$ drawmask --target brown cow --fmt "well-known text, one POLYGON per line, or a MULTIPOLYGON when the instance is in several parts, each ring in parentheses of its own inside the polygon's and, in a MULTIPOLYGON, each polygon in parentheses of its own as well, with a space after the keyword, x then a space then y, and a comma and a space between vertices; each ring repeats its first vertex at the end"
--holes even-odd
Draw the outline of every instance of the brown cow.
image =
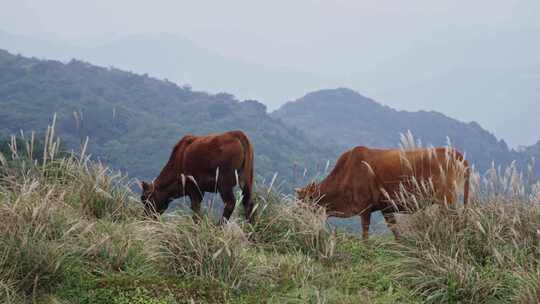
POLYGON ((401 188, 413 193, 418 190, 418 182, 431 183, 436 199, 442 202, 453 203, 456 197, 456 187, 459 181, 465 180, 464 191, 464 205, 468 203, 469 189, 469 168, 467 162, 459 152, 450 148, 415 149, 411 150, 387 149, 371 149, 364 147, 356 147, 341 155, 331 173, 320 184, 312 183, 304 188, 296 190, 298 198, 302 200, 306 198, 312 200, 325 207, 329 215, 346 218, 360 214, 364 240, 368 238, 371 213, 375 211, 381 211, 389 227, 397 239, 399 236, 394 215, 395 212, 406 211, 406 207, 396 204, 401 188))
POLYGON ((225 205, 221 222, 225 219, 228 220, 234 210, 236 201, 233 189, 238 183, 242 191, 242 203, 245 209, 247 219, 251 218, 253 207, 251 199, 253 178, 253 149, 247 136, 241 131, 231 131, 226 133, 197 136, 186 135, 176 144, 167 163, 158 176, 152 183, 141 182, 142 194, 141 199, 145 206, 146 211, 148 215, 155 211, 161 213, 165 211, 172 200, 186 195, 190 197, 192 210, 195 216, 200 216, 200 206, 205 192, 219 192, 225 205))

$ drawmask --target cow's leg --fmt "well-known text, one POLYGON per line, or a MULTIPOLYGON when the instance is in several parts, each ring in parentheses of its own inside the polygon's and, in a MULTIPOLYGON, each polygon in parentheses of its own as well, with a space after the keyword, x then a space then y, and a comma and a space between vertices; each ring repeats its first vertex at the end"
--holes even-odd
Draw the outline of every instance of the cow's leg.
POLYGON ((445 200, 447 204, 448 207, 452 209, 455 209, 457 205, 456 202, 456 193, 453 188, 451 188, 449 187, 445 194, 445 200))
POLYGON ((388 227, 392 232, 393 233, 396 240, 398 240, 400 237, 399 231, 397 226, 397 222, 395 216, 395 214, 392 209, 387 211, 382 211, 383 216, 388 227))
POLYGON ((236 201, 233 191, 233 187, 229 187, 223 187, 219 189, 220 195, 224 203, 224 209, 222 217, 219 222, 220 225, 224 223, 226 220, 228 221, 234 210, 236 201))
POLYGON ((204 195, 204 193, 200 193, 199 191, 192 191, 189 195, 191 203, 191 208, 193 212, 193 219, 195 222, 199 222, 202 217, 201 210, 201 203, 203 199, 204 195))
POLYGON ((253 202, 251 199, 252 192, 251 185, 247 185, 243 187, 242 192, 242 202, 244 209, 246 219, 250 222, 252 222, 253 210, 253 202))
POLYGON ((369 231, 371 216, 371 210, 364 210, 360 216, 361 223, 362 229, 362 236, 363 240, 368 240, 369 236, 369 231))

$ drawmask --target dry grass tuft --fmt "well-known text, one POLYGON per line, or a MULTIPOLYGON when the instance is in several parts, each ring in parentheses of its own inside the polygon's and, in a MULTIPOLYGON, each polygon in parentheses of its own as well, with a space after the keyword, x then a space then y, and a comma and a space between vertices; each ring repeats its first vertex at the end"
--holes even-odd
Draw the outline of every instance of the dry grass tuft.
POLYGON ((249 245, 249 241, 243 231, 234 222, 230 222, 221 227, 214 224, 212 219, 205 217, 197 224, 188 215, 172 215, 161 221, 148 222, 145 228, 146 239, 145 248, 150 256, 161 265, 166 272, 186 277, 198 277, 213 281, 224 282, 234 288, 240 288, 249 285, 249 281, 256 268, 246 253, 249 245))
MULTIPOLYGON (((122 219, 133 218, 141 208, 137 208, 130 204, 128 198, 132 194, 118 175, 112 175, 105 167, 88 161, 84 156, 80 158, 59 152, 60 142, 54 135, 54 127, 50 126, 47 130, 43 152, 39 158, 34 158, 38 153, 34 151, 35 139, 33 133, 30 139, 22 138, 24 149, 17 147, 18 140, 13 137, 10 143, 11 156, 9 160, 3 159, 0 170, 0 277, 2 296, 6 298, 5 302, 16 301, 16 294, 25 298, 43 294, 59 286, 67 279, 67 271, 73 261, 83 257, 89 262, 93 253, 112 256, 109 268, 121 269, 126 264, 124 255, 131 250, 132 238, 123 243, 121 238, 129 234, 124 234, 119 225, 110 229, 109 243, 98 241, 94 228, 99 227, 94 221, 98 218, 108 218, 110 226, 122 219)), ((106 232, 101 231, 100 238, 106 232)))
POLYGON ((324 209, 314 204, 295 200, 289 201, 272 192, 260 193, 257 197, 257 204, 263 206, 259 208, 253 227, 252 237, 256 242, 265 244, 281 252, 293 250, 298 250, 318 259, 331 259, 335 253, 336 238, 335 234, 328 225, 326 213, 324 209))
MULTIPOLYGON (((511 166, 500 177, 489 171, 487 177, 480 178, 474 200, 470 208, 450 208, 440 205, 434 208, 416 208, 414 213, 407 217, 407 226, 397 250, 405 259, 400 265, 396 278, 430 303, 449 302, 478 303, 505 302, 510 300, 516 292, 523 297, 534 296, 534 285, 525 285, 524 292, 520 291, 518 281, 523 279, 523 269, 537 269, 540 252, 540 204, 532 198, 537 194, 525 195, 514 170, 511 166), (498 190, 494 192, 494 184, 498 190)), ((414 205, 428 206, 433 204, 433 197, 414 194, 414 205)), ((404 198, 411 199, 411 194, 403 194, 404 198)))
POLYGON ((72 200, 75 204, 79 204, 79 207, 87 217, 99 219, 104 218, 108 218, 113 221, 120 221, 132 218, 141 218, 143 214, 142 209, 134 204, 134 195, 127 185, 127 179, 119 173, 111 172, 109 168, 97 163, 91 163, 84 161, 69 171, 75 173, 72 177, 76 182, 70 184, 74 187, 68 192, 73 195, 72 200))
POLYGON ((65 216, 64 211, 56 207, 46 200, 31 201, 27 200, 18 200, 14 202, 4 201, 0 203, 0 216, 3 220, 0 223, 0 258, 0 276, 14 283, 18 290, 27 294, 31 294, 36 290, 55 284, 61 280, 61 273, 60 268, 67 256, 63 249, 63 231, 69 229, 69 221, 65 216))

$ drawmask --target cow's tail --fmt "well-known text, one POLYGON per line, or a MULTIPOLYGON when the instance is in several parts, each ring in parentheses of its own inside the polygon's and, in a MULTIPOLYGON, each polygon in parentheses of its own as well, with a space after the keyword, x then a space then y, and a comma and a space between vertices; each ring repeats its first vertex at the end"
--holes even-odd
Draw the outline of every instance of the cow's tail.
POLYGON ((464 183, 463 196, 463 204, 465 208, 468 204, 469 202, 470 190, 470 181, 471 169, 468 162, 462 154, 458 151, 454 149, 452 149, 453 157, 455 161, 459 164, 457 167, 459 171, 463 170, 463 179, 464 183))
POLYGON ((251 220, 251 216, 253 211, 252 195, 253 189, 253 170, 254 154, 252 146, 248 138, 243 131, 235 131, 236 136, 241 143, 244 151, 244 157, 243 164, 241 169, 239 181, 242 192, 242 203, 244 207, 246 214, 247 219, 251 220))
POLYGON ((464 192, 463 203, 465 207, 467 206, 469 201, 470 187, 470 180, 471 170, 467 161, 465 160, 463 161, 465 170, 464 181, 464 192))

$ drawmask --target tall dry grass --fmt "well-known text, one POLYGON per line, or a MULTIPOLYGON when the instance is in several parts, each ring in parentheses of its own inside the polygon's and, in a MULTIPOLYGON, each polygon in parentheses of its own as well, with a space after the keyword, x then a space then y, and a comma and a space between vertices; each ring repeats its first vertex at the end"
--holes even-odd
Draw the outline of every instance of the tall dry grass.
MULTIPOLYGON (((5 157, 1 168, 0 191, 0 252, 0 278, 5 282, 9 282, 16 290, 25 294, 33 294, 37 290, 46 289, 62 280, 61 266, 68 256, 63 249, 64 244, 63 240, 64 232, 70 229, 73 224, 74 213, 63 201, 64 193, 62 188, 55 185, 48 185, 45 178, 45 174, 36 174, 40 168, 46 168, 46 156, 50 162, 54 154, 45 149, 42 163, 30 158, 32 154, 32 146, 27 145, 27 156, 20 156, 16 141, 13 137, 10 146, 12 154, 11 161, 18 161, 14 170, 19 174, 13 174, 12 167, 9 167, 5 157)), ((48 143, 55 147, 52 138, 48 143)), ((30 141, 34 142, 34 135, 30 141)))
POLYGON ((143 212, 129 201, 132 195, 128 187, 124 185, 125 178, 117 174, 111 174, 110 170, 99 164, 91 162, 84 154, 87 145, 83 145, 81 154, 77 156, 73 153, 66 153, 60 150, 60 140, 55 136, 54 123, 46 130, 43 151, 35 151, 36 138, 33 132, 30 138, 26 138, 22 132, 20 138, 12 137, 9 145, 11 156, 0 155, 0 285, 2 301, 9 303, 25 299, 31 299, 40 294, 45 294, 69 279, 69 268, 82 259, 86 263, 108 264, 102 268, 121 270, 136 246, 128 230, 123 231, 119 228, 128 220, 132 222, 143 212), (102 227, 116 224, 108 230, 102 227))
MULTIPOLYGON (((16 140, 10 141, 11 155, 0 156, 0 303, 31 303, 56 291, 72 279, 74 269, 84 269, 82 274, 100 277, 128 274, 130 279, 151 276, 182 282, 212 282, 215 286, 244 295, 254 290, 258 292, 285 292, 285 297, 275 296, 276 301, 304 301, 308 298, 332 303, 345 298, 352 303, 366 298, 355 289, 360 284, 371 284, 376 275, 357 271, 389 273, 394 281, 377 281, 384 285, 403 287, 425 303, 537 303, 540 296, 540 186, 531 176, 532 168, 522 175, 515 164, 503 169, 494 166, 485 174, 473 173, 472 201, 468 208, 448 208, 444 205, 434 205, 433 191, 428 184, 417 183, 424 191, 403 192, 400 199, 412 206, 400 242, 376 243, 392 249, 392 263, 363 267, 364 256, 372 244, 364 243, 340 245, 345 240, 327 225, 325 211, 314 204, 300 202, 260 186, 254 198, 256 206, 253 225, 237 217, 222 226, 215 225, 216 220, 207 215, 196 224, 188 214, 169 214, 157 219, 143 218, 143 208, 126 185, 126 178, 87 158, 84 143, 79 156, 72 153, 62 153, 53 128, 49 128, 43 149, 38 152, 33 149, 34 136, 16 140), (350 258, 334 259, 341 254, 347 254, 350 258), (347 282, 347 290, 343 291, 342 282, 347 282), (347 270, 349 260, 353 267, 347 270)), ((412 137, 408 136, 403 141, 419 144, 412 137)))
MULTIPOLYGON (((34 150, 35 137, 14 139, 10 143, 11 155, 0 156, 0 276, 0 303, 63 302, 49 294, 59 292, 79 277, 93 280, 106 279, 114 282, 116 276, 128 275, 129 279, 155 276, 176 282, 193 281, 214 282, 216 286, 243 292, 252 288, 265 288, 278 285, 293 278, 306 285, 314 276, 313 259, 298 252, 292 257, 286 254, 275 257, 253 241, 261 236, 268 237, 269 230, 253 230, 248 223, 233 221, 222 227, 214 225, 215 219, 204 218, 198 224, 185 215, 164 216, 160 220, 142 219, 142 206, 133 202, 134 195, 125 184, 126 179, 98 163, 90 161, 85 155, 86 143, 81 147, 80 154, 62 152, 53 127, 49 127, 44 140, 44 149, 34 150)), ((301 207, 302 223, 294 222, 294 206, 287 206, 285 220, 277 223, 265 212, 261 213, 260 224, 264 217, 273 222, 270 227, 287 230, 286 243, 275 242, 276 238, 270 236, 265 244, 295 251, 298 247, 316 256, 330 256, 329 250, 323 249, 331 238, 320 211, 301 207)), ((63 293, 89 296, 85 281, 63 293)), ((263 199, 257 209, 265 210, 263 199)), ((125 290, 118 299, 123 299, 125 290)))
POLYGON ((395 253, 404 259, 393 272, 397 280, 412 290, 428 303, 502 303, 511 302, 528 303, 539 302, 536 274, 540 254, 540 203, 538 190, 540 186, 530 175, 532 168, 528 168, 529 173, 523 174, 517 168, 514 162, 506 168, 498 168, 494 166, 484 174, 474 173, 471 179, 472 187, 472 200, 469 207, 449 208, 447 206, 435 203, 434 190, 427 184, 417 186, 429 191, 402 192, 400 198, 409 203, 411 214, 407 218, 403 227, 402 240, 395 246, 395 253))
POLYGON ((210 282, 235 290, 247 290, 254 286, 271 286, 284 279, 295 278, 305 281, 314 276, 312 261, 331 258, 334 254, 335 236, 326 224, 324 210, 290 200, 283 205, 284 198, 269 189, 256 195, 256 217, 253 225, 241 220, 235 220, 218 227, 210 214, 197 223, 185 214, 170 214, 157 219, 148 219, 143 216, 143 209, 127 185, 128 180, 99 163, 90 161, 86 154, 87 141, 83 145, 79 154, 62 152, 60 142, 55 135, 54 124, 47 129, 43 150, 35 151, 36 136, 15 138, 10 143, 11 155, 1 155, 0 177, 0 276, 2 301, 9 303, 43 297, 71 281, 74 269, 88 269, 97 276, 113 273, 128 273, 133 276, 147 276, 152 273, 180 279, 192 279, 210 282), (284 254, 274 258, 269 254, 280 250, 284 254))
POLYGON ((225 223, 223 227, 216 226, 213 220, 204 217, 200 222, 195 223, 192 218, 186 215, 172 215, 161 221, 148 222, 141 234, 145 240, 145 251, 162 268, 165 273, 186 277, 196 277, 207 280, 224 283, 234 288, 239 288, 247 286, 257 266, 251 262, 247 254, 249 242, 242 229, 234 222, 225 223))
POLYGON ((295 250, 318 259, 331 259, 335 255, 336 236, 334 231, 329 227, 325 210, 313 203, 298 201, 293 198, 284 196, 278 193, 261 189, 255 199, 257 210, 253 225, 248 227, 251 229, 251 238, 256 242, 280 252, 284 252, 295 250))

